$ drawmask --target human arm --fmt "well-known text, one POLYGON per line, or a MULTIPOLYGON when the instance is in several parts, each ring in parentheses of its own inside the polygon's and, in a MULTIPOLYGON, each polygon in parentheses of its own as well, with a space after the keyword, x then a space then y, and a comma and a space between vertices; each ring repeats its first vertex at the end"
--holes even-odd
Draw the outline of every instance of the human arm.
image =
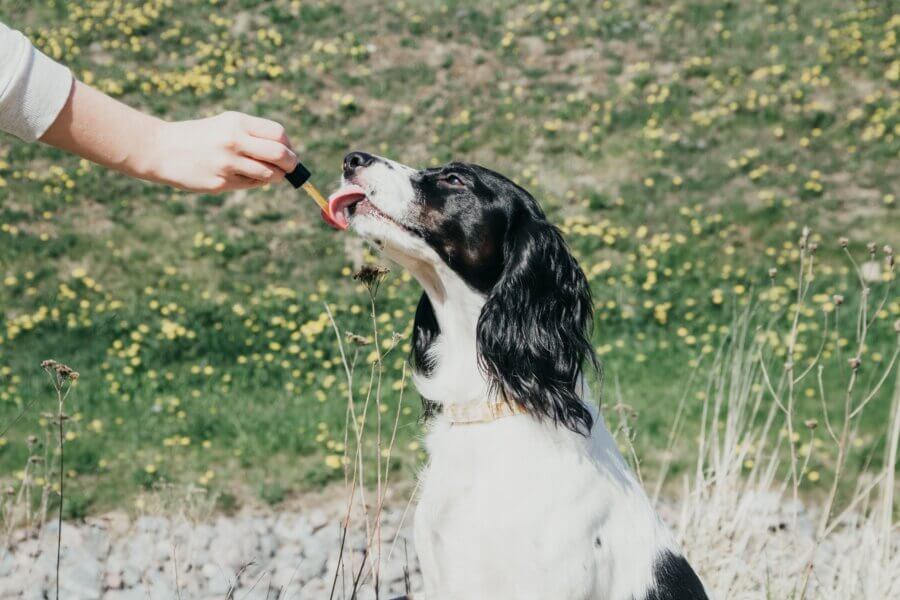
POLYGON ((296 165, 297 160, 282 126, 272 121, 234 112, 227 112, 211 118, 177 122, 168 122, 140 112, 74 79, 68 69, 35 49, 24 35, 0 24, 0 129, 27 141, 40 140, 131 176, 192 191, 215 192, 252 187, 279 180, 296 165))
POLYGON ((167 122, 136 110, 76 80, 68 100, 57 118, 41 137, 40 141, 76 154, 96 163, 115 169, 134 177, 191 191, 216 192, 254 187, 282 179, 285 173, 293 170, 297 160, 282 126, 276 122, 235 112, 226 112, 210 118, 175 122, 167 122))

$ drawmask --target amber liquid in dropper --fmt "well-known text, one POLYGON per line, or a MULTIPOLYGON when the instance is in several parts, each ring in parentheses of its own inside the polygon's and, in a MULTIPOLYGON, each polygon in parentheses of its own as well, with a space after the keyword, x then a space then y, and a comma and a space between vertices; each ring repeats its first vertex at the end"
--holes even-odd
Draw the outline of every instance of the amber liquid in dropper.
POLYGON ((301 186, 310 196, 327 215, 330 215, 329 203, 311 181, 307 181, 301 186))

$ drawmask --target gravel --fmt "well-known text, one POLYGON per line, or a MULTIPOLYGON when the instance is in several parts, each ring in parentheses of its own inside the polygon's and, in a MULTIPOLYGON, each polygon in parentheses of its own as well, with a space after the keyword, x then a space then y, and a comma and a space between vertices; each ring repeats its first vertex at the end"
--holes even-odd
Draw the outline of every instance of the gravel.
MULTIPOLYGON (((68 600, 120 600, 225 599, 231 593, 234 600, 278 600, 328 597, 339 565, 344 503, 340 501, 306 511, 276 512, 245 511, 231 516, 217 516, 203 523, 176 516, 142 516, 133 520, 122 513, 111 513, 79 523, 64 523, 59 597, 68 600)), ((39 538, 17 531, 11 549, 0 549, 0 599, 55 598, 57 525, 49 522, 39 538)), ((401 523, 402 510, 385 510, 382 521, 381 598, 388 599, 417 591, 422 583, 413 551, 411 522, 401 523), (399 532, 393 554, 389 556, 394 532, 399 532)), ((349 598, 352 581, 365 554, 366 534, 362 515, 356 515, 348 532, 335 599, 349 598)), ((376 597, 370 583, 360 586, 359 600, 376 597)))

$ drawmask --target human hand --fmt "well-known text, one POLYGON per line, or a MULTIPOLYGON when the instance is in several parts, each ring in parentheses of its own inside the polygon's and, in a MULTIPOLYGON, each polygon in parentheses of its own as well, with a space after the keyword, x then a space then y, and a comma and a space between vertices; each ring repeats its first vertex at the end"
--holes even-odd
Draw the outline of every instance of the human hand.
POLYGON ((226 112, 210 118, 177 122, 158 122, 151 138, 152 149, 148 151, 149 165, 145 168, 146 178, 189 191, 215 193, 255 187, 282 180, 286 172, 291 172, 298 162, 282 126, 273 121, 236 112, 226 112))

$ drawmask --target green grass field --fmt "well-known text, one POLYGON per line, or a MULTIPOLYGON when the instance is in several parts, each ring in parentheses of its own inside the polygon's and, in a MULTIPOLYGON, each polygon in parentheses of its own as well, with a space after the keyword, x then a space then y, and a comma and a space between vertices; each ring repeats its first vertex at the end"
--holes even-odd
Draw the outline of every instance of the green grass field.
MULTIPOLYGON (((688 445, 706 388, 702 371, 738 312, 752 304, 775 321, 767 342, 774 356, 788 360, 784 334, 797 285, 798 239, 808 225, 818 246, 815 287, 804 305, 794 362, 810 361, 819 350, 837 366, 823 374, 823 388, 836 390, 855 336, 858 279, 837 240, 843 235, 867 274, 875 314, 861 373, 861 388, 873 387, 893 355, 900 304, 881 246, 900 246, 900 13, 889 1, 713 1, 433 2, 191 0, 32 2, 0 0, 0 17, 91 84, 135 106, 170 119, 192 118, 234 108, 281 121, 323 190, 338 182, 342 154, 360 148, 414 165, 434 165, 453 159, 477 162, 507 174, 532 191, 565 234, 591 281, 597 307, 594 340, 605 366, 603 402, 630 406, 637 450, 651 470, 685 395, 688 445)), ((357 238, 328 230, 311 200, 287 186, 215 197, 192 195, 131 181, 47 148, 0 139, 0 426, 0 481, 17 481, 29 454, 26 438, 50 429, 42 414, 56 408, 39 361, 50 357, 74 366, 82 376, 68 403, 67 488, 73 516, 113 506, 130 506, 136 493, 161 481, 200 485, 237 502, 278 502, 287 495, 342 477, 347 385, 325 304, 342 329, 372 338, 368 295, 350 276, 362 262, 375 260, 357 238)), ((384 350, 400 336, 383 361, 385 429, 393 422, 418 286, 395 268, 378 294, 378 327, 384 350)), ((418 396, 410 388, 404 395, 395 463, 407 477, 421 458, 418 396)), ((867 411, 851 463, 860 464, 877 455, 889 403, 878 397, 867 411)), ((363 401, 376 351, 370 346, 357 346, 360 366, 352 386, 363 401)), ((810 493, 826 482, 829 465, 812 444, 810 493)), ((816 389, 798 390, 798 417, 814 416, 820 405, 816 389)))

